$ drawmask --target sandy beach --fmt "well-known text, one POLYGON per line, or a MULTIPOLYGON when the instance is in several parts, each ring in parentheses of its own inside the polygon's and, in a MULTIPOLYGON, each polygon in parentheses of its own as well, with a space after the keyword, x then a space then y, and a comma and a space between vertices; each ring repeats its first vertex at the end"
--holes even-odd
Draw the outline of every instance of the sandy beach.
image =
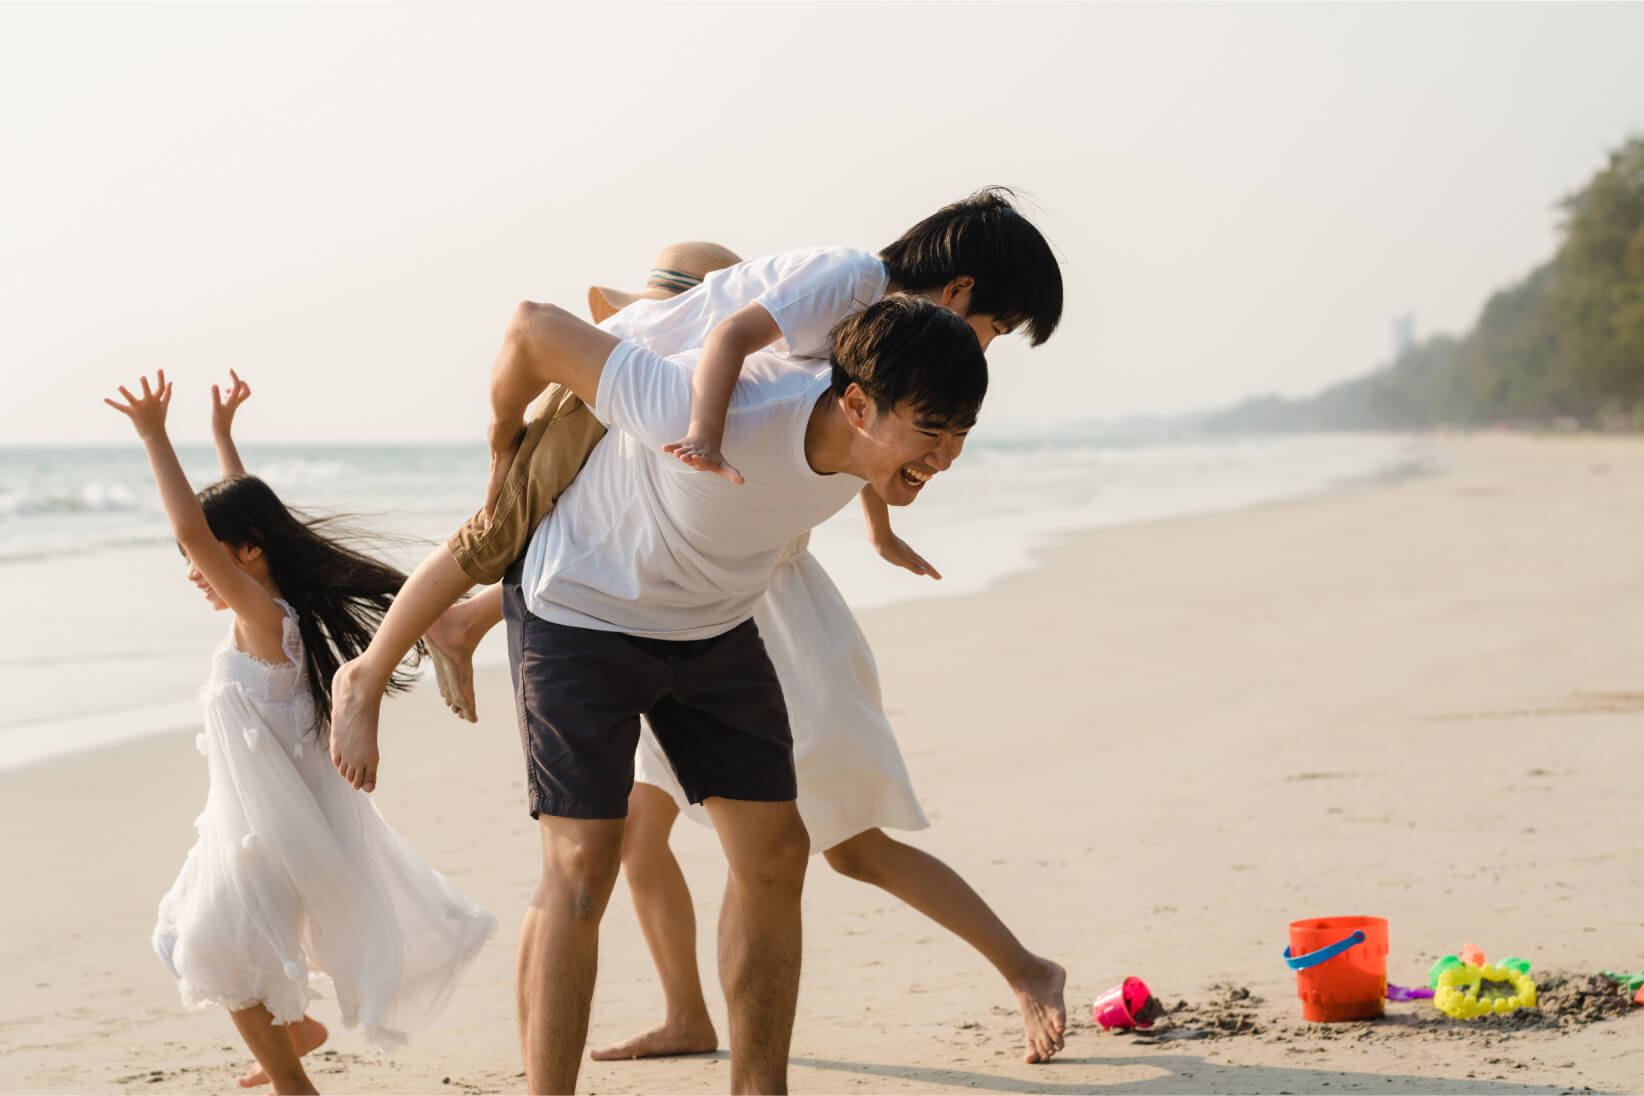
MULTIPOLYGON (((1516 1027, 1448 1022, 1424 1004, 1393 1004, 1379 1025, 1305 1026, 1281 952, 1295 918, 1376 914, 1391 922, 1390 981, 1419 985, 1434 958, 1473 940, 1490 956, 1523 955, 1541 972, 1644 968, 1644 563, 1644 441, 1483 436, 1443 441, 1445 473, 1316 499, 1079 534, 1047 553, 1042 567, 983 592, 862 613, 904 752, 934 827, 908 838, 950 862, 1030 946, 1067 966, 1071 1035, 1053 1064, 1022 1065, 1014 1004, 1002 980, 962 943, 887 896, 813 863, 806 887, 806 954, 790 1081, 795 1092, 1473 1092, 1636 1091, 1644 1077, 1644 1009, 1606 1022, 1516 1027), (1144 977, 1163 1001, 1191 1005, 1158 1037, 1106 1034, 1090 1025, 1091 998, 1127 975, 1144 977)), ((156 904, 190 845, 207 778, 189 729, 0 773, 6 893, 0 924, 0 1090, 11 1092, 229 1092, 247 1057, 223 1013, 188 1014, 148 944, 156 904)), ((379 804, 390 820, 501 924, 439 1024, 387 1059, 317 1009, 334 1034, 310 1072, 326 1092, 520 1091, 523 1080, 513 1018, 513 937, 538 869, 537 831, 522 807, 519 749, 504 671, 480 679, 478 726, 452 720, 429 685, 386 706, 379 804)), ((590 1042, 611 1042, 660 1020, 660 1000, 623 884, 608 913, 590 1042)), ((685 1060, 586 1064, 581 1092, 723 1092, 730 1076, 724 1052, 685 1060)), ((702 964, 710 972, 722 863, 711 832, 681 821, 674 843, 696 894, 702 964)), ((940 564, 942 545, 916 545, 940 564)))

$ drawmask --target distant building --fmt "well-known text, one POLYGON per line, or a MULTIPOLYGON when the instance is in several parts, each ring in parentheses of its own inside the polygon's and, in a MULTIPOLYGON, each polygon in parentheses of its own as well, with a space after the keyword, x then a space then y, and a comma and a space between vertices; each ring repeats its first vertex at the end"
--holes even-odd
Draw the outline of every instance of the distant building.
POLYGON ((1407 312, 1395 318, 1393 322, 1393 333, 1395 360, 1414 347, 1416 342, 1415 331, 1415 317, 1413 312, 1407 312))

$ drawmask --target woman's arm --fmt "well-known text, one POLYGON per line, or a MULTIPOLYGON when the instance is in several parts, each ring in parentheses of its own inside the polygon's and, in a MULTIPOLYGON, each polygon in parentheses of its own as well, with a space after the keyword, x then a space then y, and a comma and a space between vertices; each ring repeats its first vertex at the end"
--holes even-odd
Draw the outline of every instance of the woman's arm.
POLYGON ((245 469, 232 437, 232 424, 236 408, 252 395, 249 387, 231 368, 230 373, 233 384, 227 396, 223 398, 217 385, 212 386, 212 418, 211 423, 213 440, 218 456, 222 478, 244 475, 245 469))
POLYGON ((121 386, 118 390, 127 402, 123 405, 109 398, 103 401, 129 418, 145 447, 165 512, 181 550, 223 601, 236 613, 255 649, 249 652, 263 658, 266 652, 271 659, 280 658, 284 613, 259 581, 240 569, 228 549, 214 537, 198 500, 181 467, 164 426, 172 389, 161 370, 152 389, 146 376, 141 379, 141 398, 121 386))
POLYGON ((890 524, 889 507, 871 486, 864 486, 860 492, 859 497, 867 524, 870 543, 886 561, 920 575, 926 575, 939 580, 942 576, 898 536, 893 531, 890 524))

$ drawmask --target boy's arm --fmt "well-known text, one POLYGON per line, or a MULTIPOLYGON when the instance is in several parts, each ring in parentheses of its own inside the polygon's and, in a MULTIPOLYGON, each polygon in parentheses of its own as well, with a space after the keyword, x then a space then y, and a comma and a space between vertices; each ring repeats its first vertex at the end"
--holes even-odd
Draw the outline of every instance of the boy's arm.
POLYGON ((784 336, 780 327, 765 306, 755 302, 740 308, 720 323, 709 333, 692 379, 692 397, 690 422, 685 438, 662 447, 695 469, 713 472, 738 484, 745 482, 740 472, 726 461, 720 450, 731 397, 745 360, 751 354, 775 342, 784 336))
POLYGON ((891 528, 888 506, 871 486, 864 486, 858 494, 867 524, 870 543, 886 561, 909 570, 914 573, 940 580, 942 576, 931 565, 908 546, 891 528))
POLYGON ((524 430, 526 412, 533 400, 551 384, 563 385, 590 407, 594 407, 604 364, 621 340, 555 306, 522 302, 513 312, 491 372, 490 387, 492 418, 488 431, 491 465, 483 509, 487 517, 492 513, 524 430))
POLYGON ((212 437, 219 459, 220 471, 223 478, 244 475, 245 469, 232 437, 232 422, 236 409, 252 394, 249 386, 231 368, 230 373, 233 384, 227 396, 223 398, 218 385, 212 385, 212 437))

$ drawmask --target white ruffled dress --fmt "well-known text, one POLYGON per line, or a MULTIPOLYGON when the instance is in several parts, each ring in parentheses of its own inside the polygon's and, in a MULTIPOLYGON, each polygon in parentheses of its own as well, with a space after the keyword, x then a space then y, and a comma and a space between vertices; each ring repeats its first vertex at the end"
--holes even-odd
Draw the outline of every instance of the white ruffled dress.
MULTIPOLYGON (((753 616, 782 686, 792 732, 798 792, 797 807, 810 836, 813 855, 872 828, 921 829, 928 826, 883 706, 875 662, 870 647, 841 593, 808 549, 808 533, 793 542, 774 571, 767 591, 753 616)), ((636 755, 636 781, 651 784, 668 793, 686 816, 702 824, 711 824, 703 806, 689 804, 657 740, 646 725, 636 755)))
POLYGON ((215 651, 203 695, 204 729, 195 742, 208 761, 210 781, 205 808, 195 822, 198 835, 175 882, 160 903, 152 946, 178 982, 185 1007, 241 1009, 261 1002, 279 1025, 299 1020, 326 984, 338 999, 343 1023, 384 1048, 404 1043, 406 1029, 428 1019, 446 1001, 460 976, 496 927, 494 918, 460 893, 386 823, 369 797, 343 781, 313 733, 314 704, 307 684, 297 617, 283 601, 286 614, 283 644, 287 662, 267 664, 234 647, 232 632, 215 651))

